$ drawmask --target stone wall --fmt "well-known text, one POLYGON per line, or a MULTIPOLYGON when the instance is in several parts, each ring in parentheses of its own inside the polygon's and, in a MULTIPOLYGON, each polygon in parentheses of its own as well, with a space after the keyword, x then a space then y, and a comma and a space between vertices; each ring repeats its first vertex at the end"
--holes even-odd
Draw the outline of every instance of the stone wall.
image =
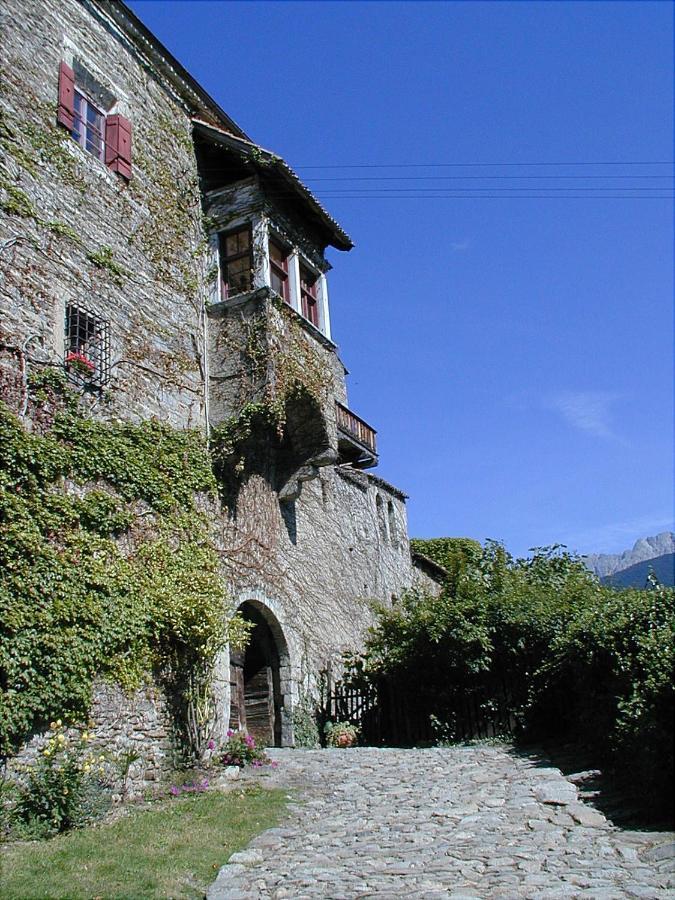
POLYGON ((229 521, 221 537, 231 577, 231 590, 240 602, 252 595, 268 607, 278 621, 288 645, 293 681, 292 695, 315 686, 318 673, 329 665, 338 670, 342 652, 360 648, 366 629, 374 622, 371 601, 389 605, 413 584, 414 574, 410 557, 404 495, 374 476, 348 468, 326 466, 312 479, 303 483, 299 498, 292 504, 281 504, 272 487, 259 475, 250 478, 240 491, 236 515, 229 521))
POLYGON ((174 768, 177 761, 172 740, 172 722, 164 693, 155 685, 150 683, 128 696, 118 686, 102 683, 96 687, 91 714, 95 739, 92 746, 113 755, 120 760, 129 752, 139 757, 129 765, 127 784, 130 793, 140 793, 145 789, 153 790, 170 769, 174 768))
POLYGON ((334 402, 347 403, 344 366, 338 357, 336 346, 293 310, 280 305, 269 288, 263 287, 255 292, 209 306, 208 312, 210 396, 210 420, 212 425, 220 425, 230 417, 238 414, 247 403, 259 402, 284 388, 279 382, 293 376, 307 377, 309 368, 316 373, 314 391, 322 402, 322 411, 331 434, 331 446, 337 445, 334 402))
MULTIPOLYGON (((165 776, 179 763, 173 745, 171 717, 164 694, 155 684, 148 683, 129 696, 116 686, 101 681, 95 688, 89 726, 92 737, 89 752, 102 754, 113 763, 116 791, 123 791, 130 797, 157 790, 165 776), (129 766, 124 780, 120 767, 126 755, 129 755, 129 766)), ((22 752, 8 763, 8 772, 10 776, 20 773, 23 766, 32 764, 49 733, 36 735, 23 747, 22 752)))
MULTIPOLYGON (((163 81, 153 76, 150 64, 139 49, 95 6, 69 0, 49 4, 35 0, 5 0, 2 11, 0 133, 4 159, 0 174, 3 215, 0 225, 0 300, 2 315, 2 344, 25 351, 30 371, 32 357, 59 366, 64 362, 64 309, 72 303, 111 323, 111 379, 103 394, 90 397, 97 415, 137 419, 157 416, 178 427, 203 425, 203 303, 206 256, 202 233, 199 189, 188 112, 163 81), (60 62, 88 71, 114 101, 112 108, 131 120, 133 172, 129 183, 76 143, 56 120, 60 62)), ((15 349, 3 355, 5 380, 15 384, 22 363, 15 349)))
MULTIPOLYGON (((212 423, 220 424, 250 401, 275 395, 294 339, 300 360, 314 358, 323 377, 317 408, 287 405, 286 440, 294 455, 281 479, 278 447, 262 448, 263 465, 245 475, 232 507, 210 506, 208 512, 230 590, 237 603, 256 603, 274 629, 283 663, 284 742, 292 742, 291 706, 300 693, 315 690, 320 670, 338 666, 341 652, 358 648, 373 617, 370 600, 388 604, 413 583, 404 495, 374 476, 337 464, 335 401, 346 404, 345 372, 334 345, 295 312, 281 308, 264 286, 252 296, 206 308, 213 295, 213 240, 210 250, 203 233, 196 159, 190 133, 191 110, 173 81, 158 69, 156 57, 132 31, 119 28, 119 8, 90 0, 5 0, 1 15, 0 72, 2 83, 0 136, 4 157, 0 178, 0 395, 18 413, 26 413, 26 377, 42 366, 64 366, 64 316, 68 304, 87 310, 111 325, 111 379, 102 392, 88 391, 83 397, 94 417, 137 421, 155 416, 175 428, 205 427, 209 399, 212 423), (59 66, 63 61, 93 80, 133 126, 133 173, 129 183, 76 144, 56 120, 59 66), (251 370, 251 329, 261 322, 261 374, 251 370)), ((138 747, 144 761, 132 769, 132 781, 140 790, 170 765, 170 733, 166 705, 153 687, 130 699, 107 685, 97 692, 92 713, 97 722, 97 740, 115 751, 138 747)), ((229 705, 227 653, 220 662, 217 683, 221 733, 226 729, 229 705)), ((309 238, 297 239, 323 271, 327 267, 309 238)), ((219 194, 216 212, 224 224, 226 194, 219 194)), ((287 223, 289 234, 302 232, 302 223, 287 223)), ((284 215, 273 220, 283 229, 284 215)))

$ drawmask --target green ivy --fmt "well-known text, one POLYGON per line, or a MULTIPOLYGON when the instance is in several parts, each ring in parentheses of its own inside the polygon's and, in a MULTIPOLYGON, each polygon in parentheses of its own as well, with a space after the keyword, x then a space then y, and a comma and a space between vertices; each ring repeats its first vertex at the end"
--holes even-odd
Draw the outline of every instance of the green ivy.
POLYGON ((123 277, 129 275, 128 270, 117 262, 114 258, 112 249, 108 246, 102 246, 96 251, 89 251, 86 253, 87 259, 99 268, 107 270, 118 285, 122 283, 123 277))
POLYGON ((411 550, 425 556, 447 571, 451 589, 455 588, 460 576, 472 562, 476 562, 482 556, 482 549, 479 542, 468 538, 434 538, 432 539, 412 539, 410 543, 411 550))
POLYGON ((23 218, 37 217, 37 212, 33 204, 25 193, 15 185, 4 179, 0 179, 0 187, 6 194, 5 198, 0 202, 0 206, 3 211, 10 215, 14 215, 23 218))
MULTIPOLYGON (((194 431, 176 431, 158 422, 104 424, 87 419, 78 412, 59 376, 49 372, 31 383, 31 403, 47 404, 61 391, 61 405, 50 428, 43 433, 27 432, 4 404, 0 404, 0 660, 0 755, 12 754, 31 735, 58 717, 73 723, 87 718, 95 678, 105 677, 130 690, 140 685, 151 670, 174 692, 183 726, 207 693, 216 655, 227 641, 244 642, 247 626, 232 614, 220 572, 220 559, 212 542, 207 521, 195 508, 195 493, 215 494, 215 482, 204 438, 194 431)), ((191 749, 198 752, 199 734, 190 734, 191 749)))
POLYGON ((320 408, 332 391, 333 381, 324 357, 311 340, 307 341, 297 316, 280 298, 272 297, 269 309, 250 317, 243 357, 246 361, 250 395, 255 398, 244 404, 239 413, 211 429, 210 444, 217 481, 224 497, 229 497, 246 471, 246 463, 255 457, 254 440, 260 446, 260 439, 266 434, 282 440, 285 432, 287 404, 294 397, 305 395, 320 408))

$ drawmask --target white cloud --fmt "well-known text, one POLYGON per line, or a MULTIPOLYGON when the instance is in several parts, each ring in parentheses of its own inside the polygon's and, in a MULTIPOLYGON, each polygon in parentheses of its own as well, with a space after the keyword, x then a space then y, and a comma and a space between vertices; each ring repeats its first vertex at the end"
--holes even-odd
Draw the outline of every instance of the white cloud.
POLYGON ((627 520, 614 522, 593 527, 583 531, 566 535, 563 542, 571 549, 584 553, 618 553, 631 548, 637 539, 647 536, 652 536, 675 527, 671 515, 664 513, 660 515, 646 515, 627 520))
POLYGON ((450 246, 453 252, 462 252, 468 249, 471 245, 469 239, 465 239, 459 242, 451 242, 450 246))
POLYGON ((546 405, 560 414, 568 424, 577 429, 602 438, 616 438, 612 425, 612 406, 621 395, 613 392, 601 391, 561 391, 549 397, 546 405))

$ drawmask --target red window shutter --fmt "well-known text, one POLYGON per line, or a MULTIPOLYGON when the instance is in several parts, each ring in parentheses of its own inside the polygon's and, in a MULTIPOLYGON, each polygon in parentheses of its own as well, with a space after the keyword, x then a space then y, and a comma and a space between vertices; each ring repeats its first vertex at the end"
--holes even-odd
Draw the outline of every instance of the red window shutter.
POLYGON ((65 62, 61 62, 59 69, 59 79, 58 102, 57 121, 72 131, 74 124, 74 94, 75 84, 73 71, 65 62))
POLYGON ((105 160, 108 167, 122 175, 125 179, 130 179, 132 174, 131 155, 131 124, 128 119, 120 115, 111 115, 106 118, 106 132, 105 141, 106 145, 105 160))

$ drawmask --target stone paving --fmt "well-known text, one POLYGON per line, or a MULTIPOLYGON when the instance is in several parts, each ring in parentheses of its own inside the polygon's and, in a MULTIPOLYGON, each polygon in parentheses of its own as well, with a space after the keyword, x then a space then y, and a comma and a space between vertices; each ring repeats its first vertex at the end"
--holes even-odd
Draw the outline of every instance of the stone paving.
POLYGON ((246 850, 233 855, 207 893, 208 900, 277 900, 284 898, 390 898, 406 896, 421 900, 477 898, 595 898, 599 900, 675 897, 673 834, 617 830, 601 813, 580 801, 576 786, 556 769, 546 767, 503 746, 471 746, 433 749, 272 750, 278 765, 268 782, 293 790, 290 814, 283 824, 256 837, 246 850))

